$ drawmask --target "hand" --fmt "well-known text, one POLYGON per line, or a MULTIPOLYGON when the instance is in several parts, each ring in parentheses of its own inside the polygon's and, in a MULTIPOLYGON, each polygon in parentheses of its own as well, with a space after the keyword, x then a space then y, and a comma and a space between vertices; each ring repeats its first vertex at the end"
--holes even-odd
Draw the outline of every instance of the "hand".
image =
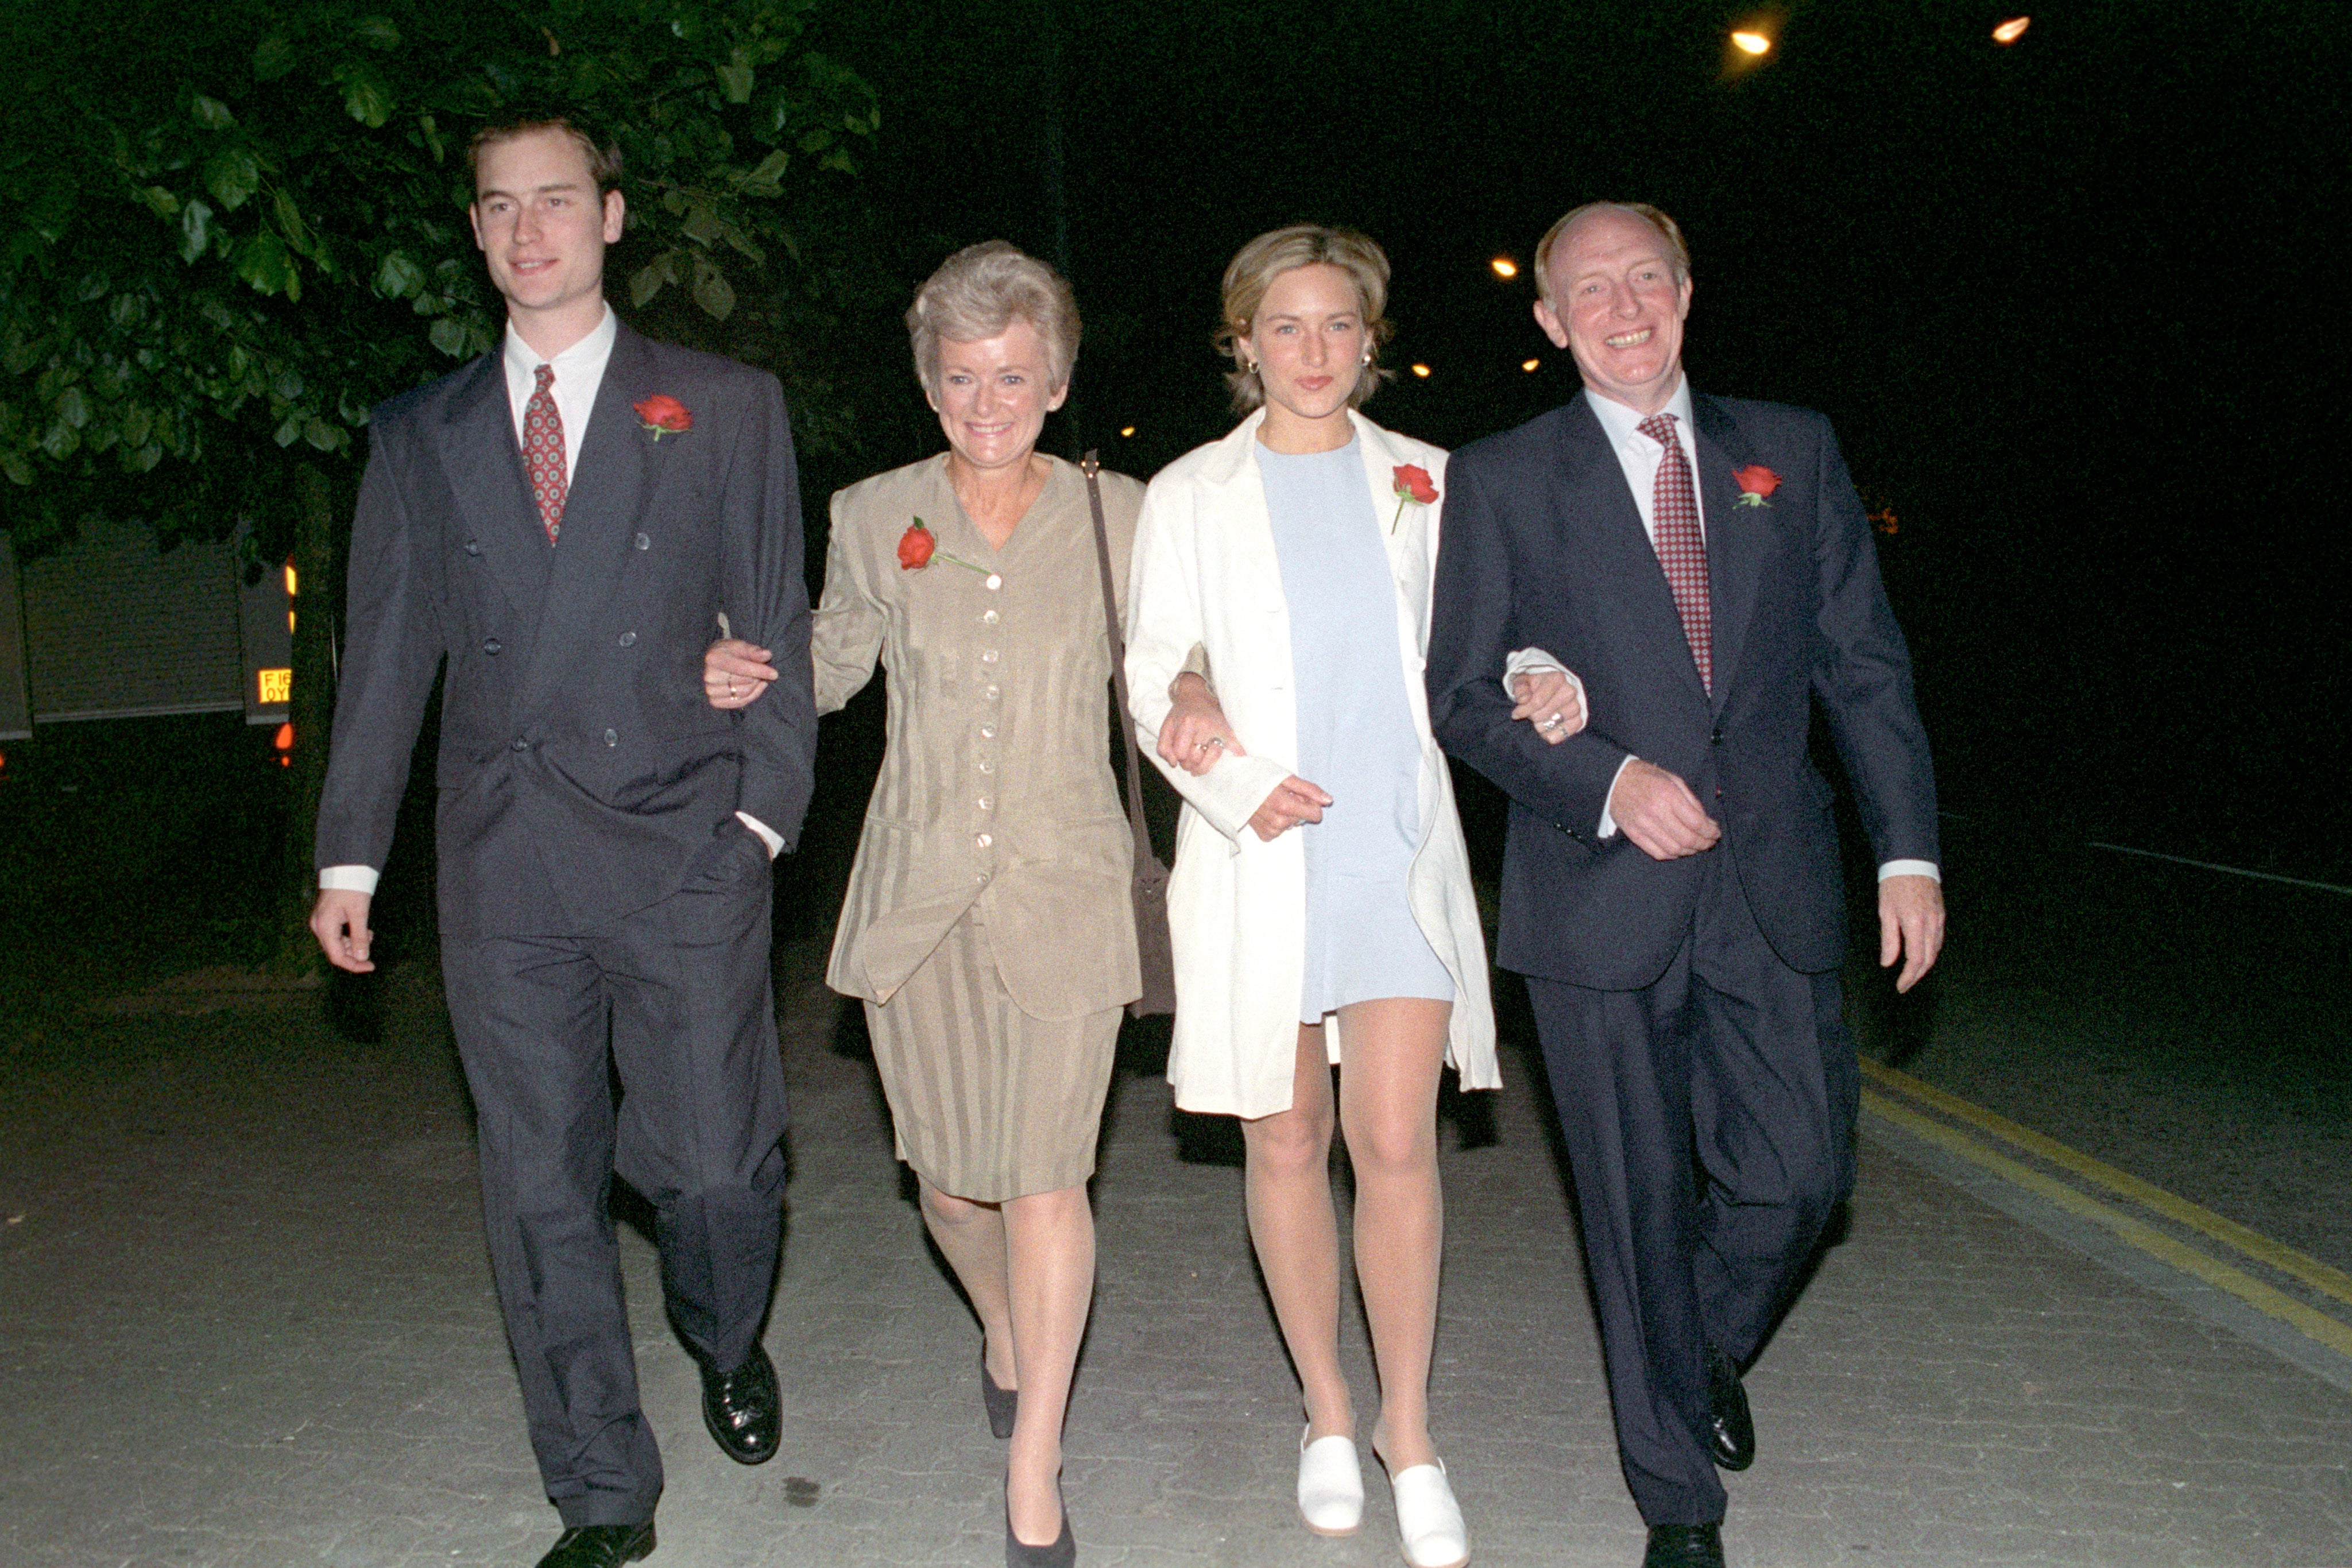
POLYGON ((308 922, 331 964, 352 973, 370 973, 376 967, 369 958, 373 935, 367 924, 373 895, 348 889, 321 889, 308 922))
POLYGON ((1512 718, 1528 720, 1548 743, 1555 746, 1583 728, 1587 719, 1576 685, 1558 668, 1523 673, 1512 677, 1511 689, 1517 702, 1511 714, 1512 718))
POLYGON ((1722 833, 1682 778, 1636 758, 1623 767, 1611 793, 1608 810, 1622 832, 1644 852, 1660 861, 1691 855, 1712 848, 1722 833))
POLYGON ((1155 748, 1161 760, 1196 776, 1207 773, 1223 755, 1242 756, 1247 754, 1232 729, 1213 690, 1199 674, 1188 672, 1180 674, 1171 685, 1171 707, 1160 730, 1155 748))
POLYGON ((1332 803, 1332 798, 1318 787, 1294 775, 1277 785, 1248 821, 1262 841, 1271 841, 1286 830, 1302 822, 1320 822, 1323 809, 1332 803))
POLYGON ((724 710, 739 709, 753 703, 778 676, 778 671, 770 664, 771 651, 730 636, 714 643, 706 652, 703 676, 705 694, 713 707, 724 710))
POLYGON ((1885 878, 1879 886, 1880 967, 1892 967, 1900 956, 1905 962, 1895 982, 1898 993, 1906 992, 1932 967, 1939 954, 1945 935, 1946 915, 1940 882, 1926 875, 1907 874, 1885 878))

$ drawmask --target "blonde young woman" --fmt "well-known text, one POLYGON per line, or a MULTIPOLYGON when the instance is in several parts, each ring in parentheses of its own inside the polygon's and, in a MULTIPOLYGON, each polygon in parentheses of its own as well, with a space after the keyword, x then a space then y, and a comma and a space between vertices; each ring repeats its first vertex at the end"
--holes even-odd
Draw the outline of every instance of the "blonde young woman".
MULTIPOLYGON (((862 998, 902 1158, 917 1170, 924 1222, 968 1294, 983 1329, 982 1389, 992 1429, 1011 1438, 1006 1492, 1006 1561, 1016 1568, 1072 1563, 1076 1549, 1058 1490, 1063 1417, 1094 1281, 1094 1235, 1087 1192, 1123 1004, 1140 991, 1128 884, 1132 854, 1105 742, 1110 661, 1089 505, 1080 470, 1034 450, 1045 415, 1066 400, 1080 326, 1069 287, 1049 267, 998 241, 957 252, 921 287, 908 318, 919 379, 950 443, 947 454, 866 480, 834 496, 828 564, 812 640, 818 711, 836 711, 870 679, 877 658, 888 670, 887 748, 863 831, 827 977, 834 989, 862 998)), ((705 688, 715 706, 742 706, 775 676, 761 649, 723 642, 708 654, 705 688)), ((1116 581, 1123 583, 1142 487, 1131 478, 1100 476, 1116 581)))
MULTIPOLYGON (((1467 1531, 1429 1433, 1428 1393, 1443 1235, 1433 1111, 1442 1065, 1452 1063, 1465 1089, 1498 1086, 1486 959, 1446 765, 1430 732, 1421 675, 1444 484, 1444 453, 1373 424, 1355 411, 1377 386, 1389 265, 1377 245, 1348 231, 1297 225, 1253 239, 1226 269, 1219 345, 1237 364, 1229 379, 1247 416, 1231 434, 1170 465, 1146 491, 1129 593, 1127 668, 1136 722, 1184 800, 1170 899, 1180 996, 1169 1070, 1179 1106, 1242 1119, 1250 1232, 1305 1398, 1297 1496, 1304 1523, 1320 1534, 1347 1534, 1360 1526, 1363 1497, 1350 1394, 1338 1360, 1339 1262, 1328 1158, 1336 1119, 1355 1170, 1354 1252, 1379 1376, 1381 1405, 1369 1440, 1390 1474, 1404 1556, 1416 1568, 1454 1568, 1468 1560, 1467 1531), (1208 682, 1185 668, 1195 645, 1206 650, 1208 682)), ((1553 681, 1521 716, 1562 729, 1575 700, 1553 681)))

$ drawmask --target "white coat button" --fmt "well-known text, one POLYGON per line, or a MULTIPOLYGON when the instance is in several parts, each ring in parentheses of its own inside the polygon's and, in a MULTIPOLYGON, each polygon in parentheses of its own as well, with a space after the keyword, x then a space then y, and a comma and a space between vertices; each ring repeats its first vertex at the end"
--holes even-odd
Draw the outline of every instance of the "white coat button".
POLYGON ((984 832, 976 836, 975 841, 978 848, 984 850, 991 848, 992 844, 992 835, 984 832))
POLYGON ((992 798, 988 796, 978 797, 976 803, 979 809, 984 810, 992 810, 993 802, 992 798))
POLYGON ((1000 623, 1001 618, 1000 612, 992 608, 984 612, 982 618, 984 624, 994 625, 1000 623))
POLYGON ((616 731, 609 728, 604 732, 604 744, 609 747, 616 747, 618 738, 616 731))
POLYGON ((985 664, 993 664, 999 662, 999 651, 994 648, 983 650, 981 656, 981 662, 985 664))
POLYGON ((646 533, 640 531, 635 535, 634 543, 635 548, 639 550, 646 550, 650 549, 651 540, 646 533))
POLYGON ((995 727, 992 725, 981 727, 980 735, 984 739, 992 739, 996 737, 997 731, 995 727))
POLYGON ((625 648, 632 646, 637 639, 635 631, 629 631, 619 635, 618 645, 625 648))
POLYGON ((995 701, 1000 698, 1000 688, 996 685, 992 684, 984 689, 984 695, 987 700, 995 701))
POLYGON ((994 770, 994 765, 992 759, 983 758, 978 762, 978 770, 983 775, 992 775, 994 770))
POLYGON ((990 591, 995 591, 1001 589, 1003 580, 1000 574, 991 573, 985 578, 983 586, 990 591))

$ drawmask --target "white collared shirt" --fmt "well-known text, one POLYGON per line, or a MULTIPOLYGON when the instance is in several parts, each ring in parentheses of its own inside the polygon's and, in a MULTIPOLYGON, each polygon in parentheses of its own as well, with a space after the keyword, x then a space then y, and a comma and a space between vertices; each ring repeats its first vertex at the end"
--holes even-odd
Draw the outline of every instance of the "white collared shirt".
POLYGON ((543 358, 529 346, 509 323, 505 338, 502 358, 518 449, 524 447, 525 408, 536 389, 536 371, 541 363, 551 363, 555 371, 551 390, 563 433, 567 488, 576 474, 579 455, 617 332, 617 318, 607 304, 596 328, 551 359, 543 358))

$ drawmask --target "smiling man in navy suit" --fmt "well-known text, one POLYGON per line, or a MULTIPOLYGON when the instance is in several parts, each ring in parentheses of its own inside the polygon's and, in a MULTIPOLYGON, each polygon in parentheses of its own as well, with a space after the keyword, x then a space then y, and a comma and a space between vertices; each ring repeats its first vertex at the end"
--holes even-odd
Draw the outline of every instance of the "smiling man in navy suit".
POLYGON ((1679 360, 1694 282, 1680 230, 1654 207, 1602 203, 1568 214, 1538 247, 1538 325, 1578 362, 1583 394, 1523 426, 1463 448, 1451 458, 1427 677, 1433 726, 1442 743, 1509 795, 1497 962, 1526 976, 1578 1192, 1624 1474, 1649 1531, 1650 1568, 1720 1564, 1726 1494, 1715 1469, 1746 1468, 1755 1444, 1741 1378, 1853 1177, 1859 1074, 1838 991, 1845 922, 1829 787, 1807 758, 1813 704, 1825 715, 1880 864, 1881 958, 1906 990, 1933 965, 1944 936, 1935 793, 1905 644, 1883 592, 1868 526, 1826 419, 1800 408, 1694 393, 1679 360), (1562 741, 1516 720, 1500 675, 1512 650, 1545 649, 1581 678, 1589 726, 1562 741))
POLYGON ((603 256, 625 224, 618 156, 563 120, 494 126, 474 141, 472 228, 509 316, 500 350, 376 410, 352 538, 345 650, 317 845, 321 887, 310 924, 333 964, 372 969, 368 915, 436 670, 446 676, 436 768, 440 929, 448 1009, 475 1103, 490 1260, 542 1479, 565 1527, 541 1568, 608 1568, 651 1553, 662 1463, 640 1403, 608 1196, 615 1173, 646 1197, 656 1215, 666 1305, 701 1369, 705 1424, 730 1458, 759 1464, 778 1448, 781 1398, 760 1337, 780 1249, 785 1111, 770 977, 771 858, 796 836, 811 791, 814 726, 795 462, 781 390, 772 375, 644 339, 618 322, 603 298, 603 256), (788 668, 767 700, 735 714, 711 709, 700 691, 702 648, 725 628, 771 649, 788 668))

